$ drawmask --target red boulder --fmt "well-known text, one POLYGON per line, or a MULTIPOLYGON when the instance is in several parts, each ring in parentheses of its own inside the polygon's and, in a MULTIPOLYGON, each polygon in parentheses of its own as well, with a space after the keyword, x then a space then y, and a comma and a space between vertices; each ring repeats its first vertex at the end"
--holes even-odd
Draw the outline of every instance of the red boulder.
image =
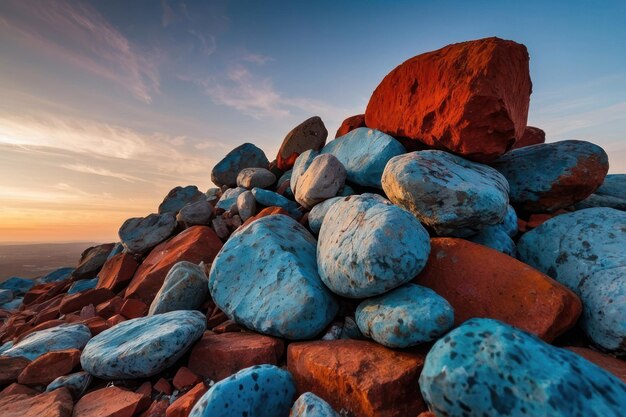
POLYGON ((74 411, 74 416, 87 417, 130 417, 143 411, 150 406, 150 398, 134 392, 112 386, 93 391, 85 395, 75 404, 74 411))
POLYGON ((545 139, 546 135, 545 131, 537 127, 527 126, 521 138, 517 139, 513 147, 513 149, 539 144, 545 143, 545 139))
POLYGON ((131 281, 139 265, 139 264, 133 255, 129 253, 119 253, 106 261, 98 275, 99 279, 96 288, 106 288, 115 292, 120 291, 127 283, 131 281))
POLYGON ((77 349, 69 349, 65 350, 49 352, 32 361, 19 375, 18 380, 19 384, 32 385, 47 385, 58 377, 68 374, 79 364, 80 360, 81 351, 77 349))
MULTIPOLYGON (((50 392, 46 392, 39 395, 22 394, 12 395, 0 398, 0 416, 5 417, 72 417, 73 403, 72 396, 67 388, 63 387, 50 392)), ((83 415, 76 413, 75 416, 85 417, 83 415)))
POLYGON ((336 133, 335 138, 345 135, 354 129, 362 127, 366 127, 365 120, 365 114, 358 114, 360 115, 355 115, 347 118, 343 121, 336 133))

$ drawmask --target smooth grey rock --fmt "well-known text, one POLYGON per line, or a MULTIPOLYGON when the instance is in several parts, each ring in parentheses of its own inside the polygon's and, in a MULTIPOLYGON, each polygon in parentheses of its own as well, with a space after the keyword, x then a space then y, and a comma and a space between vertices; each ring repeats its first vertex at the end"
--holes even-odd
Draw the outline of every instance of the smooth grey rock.
POLYGON ((144 254, 154 247, 168 238, 172 235, 177 225, 176 219, 171 213, 157 214, 153 213, 144 218, 140 217, 127 219, 120 228, 118 233, 121 240, 126 249, 131 253, 144 254))
POLYGON ((185 187, 178 186, 171 190, 170 191, 159 206, 158 211, 159 214, 166 213, 171 213, 175 216, 184 206, 197 201, 206 199, 204 194, 195 186, 190 185, 185 187))
POLYGON ((79 264, 72 273, 72 279, 78 280, 95 277, 106 261, 109 257, 109 255, 115 246, 115 243, 109 243, 88 248, 82 252, 79 264))
POLYGON ((263 151, 251 143, 245 143, 231 151, 214 167, 211 173, 211 180, 219 187, 224 186, 235 187, 237 182, 236 180, 239 173, 242 169, 255 167, 266 168, 269 166, 269 162, 263 151))
POLYGON ((66 324, 51 328, 34 332, 26 336, 11 348, 7 350, 2 354, 5 356, 17 357, 21 356, 32 361, 49 352, 70 349, 82 349, 91 338, 91 333, 88 327, 83 324, 66 324))
POLYGON ((256 199, 251 191, 247 191, 240 194, 237 199, 237 205, 238 213, 242 220, 245 221, 256 214, 256 199))
POLYGON ((179 211, 176 218, 177 222, 188 228, 195 225, 209 225, 214 214, 214 210, 212 205, 204 198, 202 199, 188 204, 179 211))
POLYGON ((290 188, 294 196, 297 190, 298 183, 313 161, 319 154, 319 151, 313 150, 307 150, 298 156, 294 164, 290 178, 290 188))
POLYGON ((330 154, 317 155, 300 178, 298 184, 295 194, 296 201, 304 207, 309 209, 315 205, 325 200, 335 196, 343 188, 346 178, 346 170, 338 159, 330 154))
POLYGON ((263 188, 268 188, 276 182, 276 176, 272 172, 267 169, 263 168, 245 168, 238 173, 237 180, 237 186, 246 188, 251 189, 256 187, 263 188))
POLYGON ((177 310, 196 310, 206 301, 208 294, 208 279, 205 273, 203 264, 200 266, 186 261, 182 261, 175 264, 169 271, 166 276, 163 284, 152 303, 149 310, 148 315, 160 314, 177 310))

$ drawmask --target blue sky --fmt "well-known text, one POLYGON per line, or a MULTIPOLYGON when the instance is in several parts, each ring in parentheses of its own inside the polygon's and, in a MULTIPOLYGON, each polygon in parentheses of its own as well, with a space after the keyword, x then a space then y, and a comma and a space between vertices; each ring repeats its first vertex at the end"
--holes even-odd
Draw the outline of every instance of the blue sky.
POLYGON ((60 1, 3 0, 0 6, 0 135, 0 240, 112 240, 123 219, 152 212, 169 189, 177 185, 195 184, 204 189, 210 187, 210 169, 229 149, 248 140, 260 145, 272 160, 287 130, 312 115, 321 115, 332 135, 344 117, 363 112, 370 95, 385 74, 406 59, 451 43, 495 35, 525 44, 530 51, 533 86, 529 124, 545 129, 549 140, 584 139, 598 143, 609 152, 612 173, 626 171, 626 2, 568 1, 557 2, 467 1, 410 2, 406 1, 131 1, 60 1))

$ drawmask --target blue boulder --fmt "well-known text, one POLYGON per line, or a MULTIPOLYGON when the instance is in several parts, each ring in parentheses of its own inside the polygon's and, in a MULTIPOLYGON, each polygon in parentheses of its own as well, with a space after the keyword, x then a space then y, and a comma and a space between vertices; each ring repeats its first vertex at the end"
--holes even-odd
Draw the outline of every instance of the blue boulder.
POLYGON ((211 387, 197 402, 188 417, 240 417, 244 416, 253 417, 288 417, 296 394, 296 388, 291 374, 287 371, 272 365, 259 365, 243 369, 226 379, 220 381, 211 387))
POLYGON ((515 243, 502 227, 498 225, 487 226, 480 230, 478 233, 467 238, 469 241, 486 246, 499 251, 512 257, 516 257, 516 247, 515 243))
POLYGON ((380 296, 365 300, 358 305, 355 316, 359 328, 364 335, 387 347, 396 348, 404 348, 435 340, 450 329, 454 323, 454 311, 451 305, 443 298, 429 288, 413 284, 406 284, 380 296))
POLYGON ((334 411, 332 407, 325 401, 311 392, 305 392, 296 400, 291 409, 290 417, 340 417, 340 415, 334 411))
POLYGON ((231 151, 214 167, 211 173, 211 180, 219 187, 226 186, 231 187, 235 187, 237 177, 240 171, 245 168, 252 168, 257 167, 264 168, 268 168, 269 162, 263 151, 251 143, 244 143, 231 151))
POLYGON ((572 205, 584 199, 594 192, 603 182, 608 170, 608 156, 602 148, 594 144, 583 141, 568 140, 558 142, 539 144, 515 149, 505 154, 491 164, 509 181, 511 203, 525 212, 538 213, 552 212, 572 205))
POLYGON ((10 301, 3 304, 0 304, 0 309, 2 309, 10 311, 18 310, 21 305, 22 305, 23 301, 23 297, 17 297, 10 301))
POLYGON ((584 200, 576 204, 575 208, 579 210, 587 208, 598 207, 607 207, 614 208, 619 210, 626 211, 626 174, 611 174, 606 176, 603 183, 594 193, 584 200))
POLYGON ((626 354, 626 270, 626 212, 608 208, 590 208, 554 217, 526 234, 518 242, 519 259, 541 271, 568 287, 580 297, 583 307, 581 322, 582 327, 593 342, 605 349, 626 354))
POLYGON ((506 179, 494 169, 482 164, 468 161, 460 157, 443 151, 428 150, 405 154, 391 159, 385 169, 382 181, 384 192, 393 203, 410 211, 422 222, 431 227, 440 235, 460 235, 454 231, 460 229, 478 229, 502 222, 507 214, 508 204, 508 185, 506 179))
POLYGON ((69 267, 62 267, 51 272, 44 276, 37 279, 37 283, 48 283, 57 282, 69 279, 75 268, 69 267))
POLYGON ((159 214, 153 213, 145 217, 128 218, 119 229, 118 234, 125 248, 132 253, 142 254, 147 252, 151 249, 171 236, 174 232, 177 226, 176 217, 171 213, 159 214))
POLYGON ((12 347, 1 354, 5 356, 17 357, 21 356, 32 361, 49 352, 70 349, 82 349, 91 338, 91 333, 88 327, 83 324, 65 324, 51 328, 34 332, 28 335, 12 347))
POLYGON ((338 295, 350 298, 364 298, 379 295, 408 282, 422 270, 426 263, 430 250, 429 235, 417 219, 407 211, 393 205, 382 197, 372 194, 346 197, 332 205, 326 214, 320 230, 317 251, 317 262, 320 276, 325 285, 338 295))
POLYGON ((96 287, 100 278, 96 277, 91 279, 85 279, 74 281, 68 290, 66 294, 73 294, 85 291, 96 287))
POLYGON ((312 338, 322 331, 333 319, 339 307, 333 296, 320 280, 317 269, 315 248, 316 242, 312 235, 294 219, 284 215, 274 215, 261 218, 236 231, 224 245, 213 262, 209 277, 209 289, 215 303, 227 316, 243 326, 258 332, 294 340, 312 338))
POLYGON ((18 277, 11 277, 5 281, 0 284, 0 289, 6 289, 12 291, 14 296, 22 296, 35 285, 35 281, 31 279, 22 278, 18 277))
POLYGON ((175 264, 169 271, 166 276, 163 284, 150 306, 148 315, 160 314, 177 310, 196 310, 206 301, 208 294, 208 281, 204 269, 204 265, 200 266, 187 261, 183 261, 175 264))
POLYGON ((527 333, 498 321, 490 319, 470 319, 436 342, 428 354, 419 380, 421 392, 430 409, 438 416, 458 417, 477 416, 499 416, 516 417, 545 416, 556 417, 589 416, 617 417, 623 416, 626 403, 626 385, 614 376, 570 351, 554 347, 527 333))
POLYGON ((123 252, 124 250, 124 246, 121 242, 117 242, 109 254, 107 260, 111 259, 113 257, 118 254, 123 252))
POLYGON ((308 221, 309 227, 314 234, 318 235, 326 214, 330 208, 334 203, 343 199, 343 197, 333 197, 318 204, 314 206, 311 210, 308 215, 308 221))
POLYGON ((237 188, 232 188, 225 190, 217 203, 215 207, 219 209, 229 210, 232 206, 237 204, 237 199, 239 195, 247 191, 247 189, 243 187, 235 187, 237 188))
POLYGON ((5 289, 0 289, 0 305, 3 304, 7 303, 13 300, 14 296, 13 292, 11 290, 5 289))
POLYGON ((263 206, 268 206, 266 207, 274 206, 282 208, 286 210, 292 217, 296 218, 300 218, 302 214, 298 209, 298 204, 277 193, 267 190, 259 188, 253 188, 251 191, 254 196, 257 203, 263 206))
POLYGON ((394 138, 378 130, 365 128, 357 128, 327 144, 321 151, 322 154, 329 153, 335 156, 346 168, 348 181, 363 186, 381 188, 381 178, 386 165, 391 158, 406 153, 404 146, 394 138))
POLYGON ((72 394, 74 398, 80 398, 92 382, 93 378, 88 372, 80 371, 72 374, 61 376, 55 379, 47 386, 45 391, 49 392, 62 387, 66 387, 72 394))
POLYGON ((207 198, 196 186, 190 185, 185 187, 178 186, 171 190, 170 191, 159 206, 158 211, 160 214, 165 213, 173 213, 174 215, 180 211, 187 204, 207 198))
POLYGON ((206 324, 206 317, 198 311, 173 311, 171 312, 124 321, 102 332, 89 341, 82 353, 80 360, 83 369, 96 377, 103 379, 125 379, 150 377, 164 370, 176 362, 204 332, 206 324))

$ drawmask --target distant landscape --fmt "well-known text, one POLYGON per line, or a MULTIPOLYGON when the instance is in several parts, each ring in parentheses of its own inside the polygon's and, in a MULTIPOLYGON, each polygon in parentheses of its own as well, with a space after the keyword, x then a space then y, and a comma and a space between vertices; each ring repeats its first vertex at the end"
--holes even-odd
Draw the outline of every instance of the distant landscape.
POLYGON ((17 276, 25 278, 35 278, 50 272, 58 268, 66 266, 73 266, 78 263, 80 256, 84 249, 97 244, 92 242, 77 242, 73 243, 33 244, 0 244, 0 283, 13 276, 17 276))

